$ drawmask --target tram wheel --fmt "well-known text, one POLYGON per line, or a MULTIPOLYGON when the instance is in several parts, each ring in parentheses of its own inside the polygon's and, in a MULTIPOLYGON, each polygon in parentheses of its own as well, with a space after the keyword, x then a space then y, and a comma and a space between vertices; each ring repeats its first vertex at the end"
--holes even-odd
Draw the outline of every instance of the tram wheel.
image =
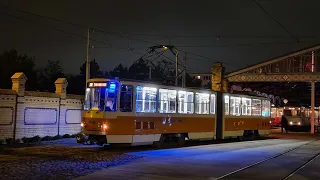
POLYGON ((153 143, 154 147, 158 148, 162 148, 164 146, 165 142, 165 138, 162 134, 159 140, 160 141, 157 141, 153 143))
POLYGON ((178 138, 178 144, 179 146, 183 146, 185 143, 185 137, 182 133, 178 138))

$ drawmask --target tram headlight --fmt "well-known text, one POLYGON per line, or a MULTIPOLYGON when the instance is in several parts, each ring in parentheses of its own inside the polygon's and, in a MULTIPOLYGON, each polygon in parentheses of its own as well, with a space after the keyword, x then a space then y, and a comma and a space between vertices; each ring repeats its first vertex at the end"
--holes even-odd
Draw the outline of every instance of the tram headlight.
POLYGON ((292 123, 294 122, 290 121, 290 125, 294 124, 292 123))
POLYGON ((298 125, 301 125, 301 122, 298 122, 298 125))
POLYGON ((84 123, 81 123, 81 127, 84 127, 84 123))
POLYGON ((105 124, 103 126, 104 131, 105 130, 109 127, 105 124))

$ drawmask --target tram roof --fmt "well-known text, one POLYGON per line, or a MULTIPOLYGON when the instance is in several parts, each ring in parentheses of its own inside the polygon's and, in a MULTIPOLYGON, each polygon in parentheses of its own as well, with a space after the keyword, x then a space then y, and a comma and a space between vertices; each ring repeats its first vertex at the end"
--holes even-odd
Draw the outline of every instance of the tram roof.
MULTIPOLYGON (((166 85, 156 82, 139 80, 119 79, 98 78, 93 78, 88 80, 89 84, 91 82, 100 82, 115 81, 123 83, 135 84, 142 85, 140 84, 151 85, 160 86, 164 88, 173 89, 180 90, 178 89, 184 90, 188 89, 190 90, 194 90, 206 92, 215 92, 214 90, 197 87, 184 87, 186 88, 169 85, 166 85)), ((226 94, 233 95, 243 97, 255 97, 261 99, 269 99, 263 96, 260 96, 256 94, 248 93, 247 94, 242 92, 241 93, 236 92, 238 93, 224 93, 226 94)))

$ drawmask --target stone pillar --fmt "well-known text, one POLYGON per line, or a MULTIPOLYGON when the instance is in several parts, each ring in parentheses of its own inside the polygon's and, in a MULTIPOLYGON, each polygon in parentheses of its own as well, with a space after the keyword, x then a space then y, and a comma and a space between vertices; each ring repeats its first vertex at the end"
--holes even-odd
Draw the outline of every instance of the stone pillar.
POLYGON ((27 79, 27 78, 24 74, 23 72, 19 72, 15 73, 11 78, 12 82, 12 90, 17 91, 15 92, 19 95, 17 96, 24 96, 25 94, 25 86, 27 79))
POLYGON ((213 91, 222 92, 227 92, 227 89, 228 85, 227 80, 223 79, 224 70, 224 66, 223 68, 222 63, 217 63, 213 65, 211 69, 212 77, 212 89, 213 91))
POLYGON ((66 94, 67 94, 66 90, 68 83, 66 79, 67 78, 59 78, 55 81, 56 91, 55 91, 61 98, 62 99, 66 99, 66 94))

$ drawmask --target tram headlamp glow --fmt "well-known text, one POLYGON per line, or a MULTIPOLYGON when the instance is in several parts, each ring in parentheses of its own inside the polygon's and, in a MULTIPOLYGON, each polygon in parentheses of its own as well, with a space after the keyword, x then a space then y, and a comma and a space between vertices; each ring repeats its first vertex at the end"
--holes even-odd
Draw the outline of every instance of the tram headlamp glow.
POLYGON ((84 123, 81 123, 81 127, 84 127, 84 123))
POLYGON ((103 129, 107 129, 108 127, 105 123, 103 126, 103 129))
POLYGON ((290 121, 290 125, 294 124, 292 123, 294 122, 290 121))
POLYGON ((298 125, 301 125, 301 122, 298 122, 298 125))

